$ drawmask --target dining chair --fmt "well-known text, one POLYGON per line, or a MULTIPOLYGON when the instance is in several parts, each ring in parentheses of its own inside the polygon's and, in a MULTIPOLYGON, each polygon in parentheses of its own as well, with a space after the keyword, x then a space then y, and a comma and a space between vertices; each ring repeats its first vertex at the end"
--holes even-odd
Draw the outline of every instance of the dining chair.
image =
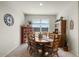
POLYGON ((43 56, 43 49, 44 45, 40 43, 37 43, 36 46, 36 52, 38 56, 43 56))
POLYGON ((54 33, 52 32, 49 33, 49 38, 53 39, 54 37, 54 33))
POLYGON ((52 41, 50 45, 46 45, 45 48, 46 53, 45 54, 47 53, 46 57, 47 56, 56 56, 54 55, 59 56, 58 53, 58 51, 60 39, 58 34, 54 34, 54 38, 53 43, 52 41))
POLYGON ((60 43, 61 38, 59 37, 62 36, 58 34, 54 34, 54 38, 53 45, 53 57, 54 55, 59 56, 58 54, 58 50, 60 43))
POLYGON ((47 36, 48 34, 48 32, 44 32, 41 34, 47 36))
POLYGON ((37 53, 36 45, 35 41, 31 41, 30 44, 31 42, 30 46, 29 53, 31 55, 33 55, 37 53))
POLYGON ((31 55, 36 52, 34 51, 36 50, 35 47, 36 46, 35 42, 35 38, 33 33, 30 33, 28 36, 28 48, 27 49, 29 50, 29 54, 31 55))

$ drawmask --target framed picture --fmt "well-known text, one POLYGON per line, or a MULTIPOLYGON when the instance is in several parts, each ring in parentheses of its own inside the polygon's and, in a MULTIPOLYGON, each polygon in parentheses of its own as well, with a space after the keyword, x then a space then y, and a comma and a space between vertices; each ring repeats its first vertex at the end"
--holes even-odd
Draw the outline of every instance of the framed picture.
POLYGON ((73 20, 70 20, 70 28, 71 30, 74 29, 74 24, 73 20))

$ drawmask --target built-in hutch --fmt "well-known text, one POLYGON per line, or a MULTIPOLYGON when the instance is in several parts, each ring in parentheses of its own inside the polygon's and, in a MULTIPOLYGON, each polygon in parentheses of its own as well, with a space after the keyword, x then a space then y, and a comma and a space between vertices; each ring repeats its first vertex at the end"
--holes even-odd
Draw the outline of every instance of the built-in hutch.
POLYGON ((64 21, 62 16, 59 20, 56 20, 55 25, 55 32, 59 34, 60 36, 61 34, 61 37, 59 47, 61 47, 65 50, 67 51, 68 49, 66 37, 66 21, 65 19, 64 21))
POLYGON ((27 36, 29 32, 32 32, 32 27, 28 26, 21 26, 21 44, 25 43, 26 42, 28 37, 27 36))

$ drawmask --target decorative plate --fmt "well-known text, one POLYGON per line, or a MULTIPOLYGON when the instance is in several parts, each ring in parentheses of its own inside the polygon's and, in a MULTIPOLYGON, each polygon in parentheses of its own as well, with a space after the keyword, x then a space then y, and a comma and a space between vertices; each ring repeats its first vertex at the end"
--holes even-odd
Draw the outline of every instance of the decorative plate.
POLYGON ((4 21, 6 25, 11 26, 14 24, 14 20, 12 15, 10 14, 5 14, 4 17, 4 21))
POLYGON ((70 20, 70 28, 71 30, 74 29, 74 24, 73 20, 70 20))

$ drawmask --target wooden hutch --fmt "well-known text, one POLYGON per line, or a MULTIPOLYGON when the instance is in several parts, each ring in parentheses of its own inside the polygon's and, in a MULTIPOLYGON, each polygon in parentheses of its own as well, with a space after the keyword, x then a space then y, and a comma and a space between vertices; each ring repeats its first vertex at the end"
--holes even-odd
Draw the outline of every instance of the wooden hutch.
POLYGON ((59 47, 63 48, 65 51, 68 51, 68 48, 66 38, 66 21, 65 19, 64 21, 62 16, 60 19, 55 22, 55 32, 59 34, 60 36, 61 34, 61 37, 59 47))
POLYGON ((29 32, 32 32, 32 26, 31 28, 28 24, 27 26, 21 26, 21 44, 25 43, 26 42, 28 37, 27 36, 29 32))

